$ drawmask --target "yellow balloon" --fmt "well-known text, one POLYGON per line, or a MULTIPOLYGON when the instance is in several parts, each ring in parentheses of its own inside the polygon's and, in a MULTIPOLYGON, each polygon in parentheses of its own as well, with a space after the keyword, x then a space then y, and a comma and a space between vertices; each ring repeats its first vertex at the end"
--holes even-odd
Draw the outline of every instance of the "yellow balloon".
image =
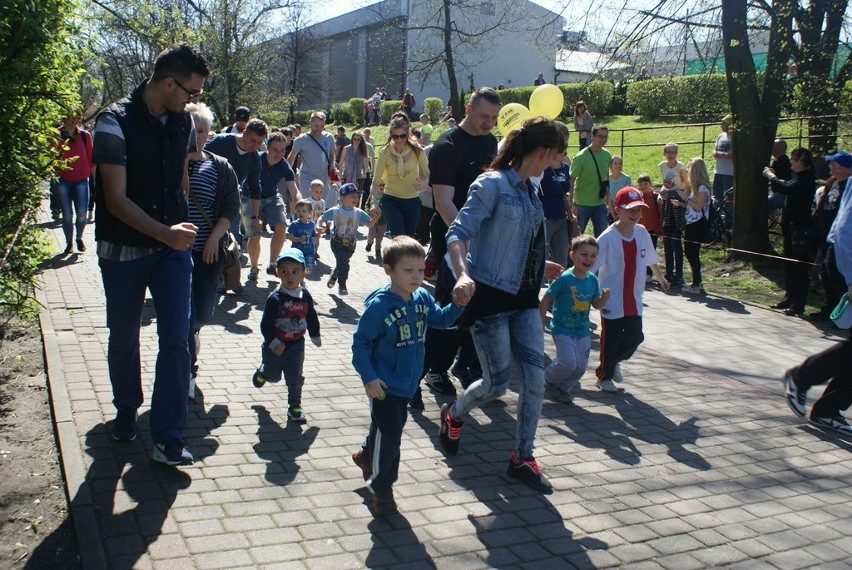
POLYGON ((556 85, 550 84, 545 84, 537 87, 530 96, 529 106, 532 116, 541 115, 554 120, 562 112, 564 105, 564 97, 562 92, 556 85))
POLYGON ((506 136, 514 129, 520 128, 525 120, 531 116, 529 109, 523 105, 518 103, 509 103, 502 107, 498 115, 498 127, 502 135, 506 136))

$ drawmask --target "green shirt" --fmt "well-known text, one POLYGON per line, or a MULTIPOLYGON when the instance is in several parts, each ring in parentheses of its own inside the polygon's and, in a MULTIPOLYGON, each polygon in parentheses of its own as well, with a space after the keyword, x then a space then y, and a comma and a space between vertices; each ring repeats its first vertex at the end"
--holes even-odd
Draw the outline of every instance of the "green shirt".
POLYGON ((576 177, 576 182, 573 191, 573 204, 584 206, 597 206, 605 203, 605 199, 600 197, 600 181, 608 180, 609 173, 608 169, 612 154, 605 148, 593 154, 590 147, 584 147, 574 158, 570 170, 570 177, 576 177), (595 171, 595 163, 600 176, 595 171))

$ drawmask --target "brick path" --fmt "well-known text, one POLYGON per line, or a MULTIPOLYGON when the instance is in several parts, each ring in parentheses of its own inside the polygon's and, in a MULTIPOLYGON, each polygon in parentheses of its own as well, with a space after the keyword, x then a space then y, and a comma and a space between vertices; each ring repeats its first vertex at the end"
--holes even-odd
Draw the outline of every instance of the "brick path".
MULTIPOLYGON (((852 554, 852 443, 804 424, 789 412, 781 395, 780 371, 840 338, 806 322, 713 296, 699 300, 653 291, 646 293, 645 343, 625 368, 624 392, 615 396, 597 392, 589 372, 574 406, 545 401, 535 452, 556 491, 545 497, 507 478, 505 468, 514 433, 516 391, 472 414, 457 457, 444 458, 437 444, 439 398, 428 394, 426 412, 412 414, 405 430, 401 475, 395 491, 402 515, 375 521, 367 509, 360 472, 348 456, 362 440, 369 420, 366 398, 351 365, 350 340, 365 294, 386 280, 360 241, 346 298, 331 293, 317 274, 308 281, 321 315, 323 348, 306 347, 304 407, 310 418, 306 427, 286 423, 286 387, 281 383, 254 389, 249 379, 259 357, 259 324, 263 303, 273 284, 264 279, 240 296, 226 295, 202 336, 198 398, 190 404, 186 438, 197 462, 178 471, 151 462, 146 408, 141 408, 140 437, 132 443, 111 442, 104 424, 114 417, 106 360, 107 335, 100 276, 90 227, 87 254, 53 258, 43 274, 42 324, 55 417, 81 551, 86 568, 359 568, 363 567, 460 568, 582 568, 618 566, 688 569, 714 566, 800 568, 848 567, 852 554)), ((156 347, 154 310, 147 305, 142 330, 143 375, 150 383, 156 347)), ((324 264, 333 259, 325 240, 320 249, 324 264)), ((49 224, 60 251, 61 229, 49 224)))

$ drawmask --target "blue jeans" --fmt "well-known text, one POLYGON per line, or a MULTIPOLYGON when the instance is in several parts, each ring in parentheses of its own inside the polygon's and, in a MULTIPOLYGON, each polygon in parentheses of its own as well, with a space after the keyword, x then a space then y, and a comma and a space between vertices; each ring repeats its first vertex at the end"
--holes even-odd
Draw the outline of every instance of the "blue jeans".
POLYGON ((666 275, 675 278, 682 278, 683 274, 683 264, 684 256, 683 252, 682 231, 675 226, 663 226, 664 246, 664 252, 666 275))
POLYGON ((584 233, 589 220, 593 223, 594 236, 597 237, 608 227, 607 210, 605 203, 595 206, 587 206, 577 205, 577 216, 580 233, 584 233))
POLYGON ((387 223, 389 234, 393 237, 400 235, 407 235, 411 237, 415 236, 422 203, 419 197, 408 199, 403 199, 385 194, 381 201, 381 209, 387 223))
POLYGON ((155 253, 137 260, 123 261, 99 260, 106 299, 107 323, 109 331, 108 364, 113 393, 113 403, 117 409, 138 409, 143 401, 139 342, 141 317, 146 288, 151 292, 156 309, 159 346, 151 401, 150 424, 152 440, 157 443, 181 438, 187 420, 187 397, 190 374, 190 358, 188 346, 192 260, 190 251, 179 251, 166 247, 155 253))
POLYGON ((198 348, 196 341, 195 333, 211 320, 215 306, 217 295, 217 287, 220 274, 217 269, 221 270, 221 265, 205 263, 202 258, 203 250, 192 250, 192 257, 193 263, 191 289, 190 324, 188 338, 188 347, 191 358, 191 366, 195 366, 197 360, 196 355, 198 348))
POLYGON ((55 186, 56 197, 59 202, 62 215, 62 224, 66 243, 71 244, 73 240, 75 225, 77 238, 82 240, 83 232, 86 226, 86 218, 89 200, 88 179, 77 182, 68 182, 61 179, 55 186), (75 216, 72 218, 72 204, 75 216))
POLYGON ((733 187, 734 183, 734 179, 733 175, 727 175, 715 173, 713 180, 713 197, 721 204, 724 198, 724 192, 733 187))
POLYGON ((305 340, 303 338, 291 343, 287 343, 282 355, 275 355, 264 342, 262 346, 262 363, 258 370, 268 381, 275 382, 279 381, 283 373, 288 390, 288 406, 298 408, 301 404, 301 398, 304 381, 303 371, 305 340))
POLYGON ((332 276, 336 278, 341 286, 345 286, 347 282, 350 269, 350 260, 354 252, 354 247, 351 248, 344 245, 336 239, 332 239, 330 244, 332 252, 335 258, 336 265, 333 271, 332 276))
POLYGON ((471 384, 453 405, 452 415, 459 417, 467 416, 471 410, 503 395, 508 389, 512 369, 519 370, 520 386, 517 413, 517 427, 514 453, 519 459, 532 455, 537 427, 541 411, 544 393, 544 339, 539 310, 536 308, 505 312, 477 320, 470 329, 483 372, 483 378, 471 384))

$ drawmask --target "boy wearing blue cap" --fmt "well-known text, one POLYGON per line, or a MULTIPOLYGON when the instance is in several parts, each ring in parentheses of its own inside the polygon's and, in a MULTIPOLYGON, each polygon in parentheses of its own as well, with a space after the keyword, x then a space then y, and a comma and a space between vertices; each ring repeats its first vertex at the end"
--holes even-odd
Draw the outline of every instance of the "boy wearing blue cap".
POLYGON ((334 228, 331 234, 331 248, 335 258, 336 266, 326 285, 332 289, 337 282, 339 295, 348 295, 348 290, 346 285, 350 267, 350 259, 354 253, 358 236, 357 230, 359 226, 372 227, 380 217, 380 211, 372 208, 369 214, 357 207, 362 192, 354 183, 345 183, 340 188, 340 203, 323 214, 323 219, 333 223, 334 228))
POLYGON ((262 387, 267 381, 274 382, 280 381, 282 371, 288 388, 288 420, 298 423, 305 423, 307 418, 301 406, 301 397, 304 380, 303 372, 305 335, 306 329, 314 345, 321 346, 320 327, 313 300, 308 291, 301 286, 306 274, 305 258, 301 251, 288 247, 278 258, 276 264, 276 273, 282 283, 267 298, 261 322, 261 332, 264 338, 262 346, 262 362, 251 379, 255 387, 262 387))

